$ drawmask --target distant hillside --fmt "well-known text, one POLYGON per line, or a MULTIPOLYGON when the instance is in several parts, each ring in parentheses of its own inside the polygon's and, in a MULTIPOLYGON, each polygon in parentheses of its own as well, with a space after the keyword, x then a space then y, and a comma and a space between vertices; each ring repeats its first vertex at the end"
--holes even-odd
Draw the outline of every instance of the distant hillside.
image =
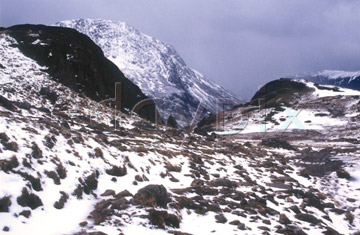
POLYGON ((296 78, 304 79, 320 84, 329 85, 333 85, 341 87, 353 89, 358 90, 360 90, 360 71, 350 72, 346 71, 332 70, 325 70, 320 72, 305 74, 301 74, 293 76, 291 77, 296 78))

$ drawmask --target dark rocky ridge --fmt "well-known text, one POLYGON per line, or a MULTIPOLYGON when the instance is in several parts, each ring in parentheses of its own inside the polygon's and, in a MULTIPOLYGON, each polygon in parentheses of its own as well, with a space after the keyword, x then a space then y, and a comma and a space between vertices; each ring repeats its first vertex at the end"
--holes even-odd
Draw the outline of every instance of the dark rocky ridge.
POLYGON ((261 88, 255 94, 251 99, 250 104, 255 105, 259 105, 259 101, 261 104, 266 104, 266 107, 272 107, 277 105, 275 104, 283 103, 287 106, 294 102, 294 98, 300 98, 299 96, 305 95, 307 93, 313 91, 303 83, 292 80, 291 79, 281 78, 282 79, 272 81, 268 83, 261 88), (295 92, 298 96, 296 97, 294 96, 295 92))
MULTIPOLYGON (((140 101, 148 98, 138 87, 125 77, 121 71, 110 61, 105 57, 101 49, 87 36, 72 29, 66 28, 27 24, 25 25, 18 25, 10 27, 5 30, 9 35, 16 39, 19 44, 15 45, 27 56, 37 61, 39 65, 48 67, 45 71, 55 80, 78 92, 84 92, 87 96, 96 101, 101 101, 107 99, 111 99, 115 97, 115 82, 122 82, 122 93, 121 97, 122 111, 126 109, 130 110, 140 101)), ((139 115, 149 120, 154 121, 155 113, 155 105, 149 105, 140 110, 139 115)))

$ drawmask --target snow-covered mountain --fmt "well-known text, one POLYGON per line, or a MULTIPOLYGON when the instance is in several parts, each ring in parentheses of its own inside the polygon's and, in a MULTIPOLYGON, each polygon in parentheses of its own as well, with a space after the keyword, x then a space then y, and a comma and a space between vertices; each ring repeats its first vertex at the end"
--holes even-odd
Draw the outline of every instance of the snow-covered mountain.
POLYGON ((325 70, 317 72, 304 74, 299 74, 294 76, 290 76, 290 77, 303 79, 317 83, 327 85, 334 85, 347 88, 358 90, 360 90, 360 71, 353 71, 355 72, 350 71, 330 70, 325 70))
POLYGON ((136 84, 147 95, 155 99, 159 110, 165 122, 171 114, 182 127, 190 124, 200 103, 208 111, 214 113, 222 109, 222 103, 225 99, 227 104, 234 105, 242 102, 237 97, 215 83, 209 80, 202 74, 187 66, 176 50, 171 46, 141 32, 124 22, 99 19, 78 19, 74 20, 69 20, 56 23, 57 26, 73 28, 87 35, 98 45, 102 48, 106 57, 116 64, 126 77, 136 84))
MULTIPOLYGON (((90 38, 73 29, 60 27, 52 27, 41 25, 17 25, 9 28, 12 36, 20 43, 18 47, 24 54, 29 56, 42 66, 46 67, 44 69, 51 77, 51 78, 74 90, 82 93, 95 101, 103 103, 107 101, 113 104, 115 103, 113 99, 115 96, 116 83, 121 83, 124 90, 126 90, 126 94, 117 95, 116 103, 118 103, 117 108, 125 112, 132 109, 138 103, 149 98, 141 92, 140 88, 126 78, 116 65, 115 65, 105 57, 100 47, 95 44, 90 38)), ((139 115, 146 119, 154 121, 154 117, 156 113, 154 105, 148 105, 142 109, 136 110, 139 115)))
MULTIPOLYGON (((160 234, 218 234, 341 234, 357 234, 360 228, 360 153, 359 149, 360 125, 359 92, 308 83, 282 80, 264 88, 271 94, 259 94, 254 97, 278 101, 277 105, 267 108, 265 120, 272 130, 268 133, 256 133, 257 128, 245 129, 246 133, 220 138, 215 135, 201 136, 165 126, 158 126, 136 116, 123 113, 97 102, 97 94, 100 98, 107 93, 106 87, 93 93, 89 88, 102 88, 107 82, 104 68, 110 68, 106 58, 99 58, 98 63, 87 63, 84 57, 98 55, 99 47, 91 45, 91 40, 74 30, 47 26, 23 25, 0 30, 0 234, 72 234, 77 235, 160 234), (301 131, 277 131, 276 122, 285 122, 287 113, 284 104, 294 102, 296 97, 307 97, 300 107, 304 115, 298 117, 308 129, 301 131), (81 89, 63 81, 67 77, 78 82, 86 81, 90 84, 81 84, 81 89), (284 137, 289 142, 268 137, 284 137), (290 83, 292 89, 286 90, 290 83)), ((219 115, 226 123, 220 126, 226 130, 238 125, 244 116, 249 116, 250 128, 258 119, 256 115, 259 108, 251 102, 219 115)), ((134 93, 133 99, 143 94, 133 87, 134 93)))

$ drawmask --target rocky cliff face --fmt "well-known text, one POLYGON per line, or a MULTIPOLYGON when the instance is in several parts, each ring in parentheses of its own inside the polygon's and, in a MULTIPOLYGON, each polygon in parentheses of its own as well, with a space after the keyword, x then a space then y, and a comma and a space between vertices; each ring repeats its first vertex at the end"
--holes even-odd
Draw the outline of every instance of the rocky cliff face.
MULTIPOLYGON (((147 98, 138 87, 128 80, 118 68, 110 61, 105 57, 101 49, 88 37, 80 33, 73 29, 40 25, 18 25, 9 28, 3 31, 15 38, 18 44, 14 45, 27 56, 33 59, 40 65, 45 67, 44 71, 48 73, 53 80, 57 81, 78 92, 82 92, 89 97, 98 102, 103 100, 115 98, 115 84, 119 82, 122 84, 121 105, 123 111, 132 109, 138 102, 147 98)), ((140 111, 140 116, 150 120, 154 120, 155 114, 155 105, 146 107, 140 111)))
POLYGON ((158 109, 166 121, 170 115, 174 117, 180 126, 186 126, 191 123, 200 104, 204 110, 202 116, 222 110, 222 102, 232 106, 241 102, 241 100, 220 86, 213 82, 208 80, 205 76, 193 69, 187 66, 184 61, 173 47, 162 42, 150 36, 144 34, 124 22, 96 19, 80 19, 63 21, 56 24, 57 26, 73 28, 89 36, 95 43, 101 47, 105 55, 109 60, 113 61, 128 78, 140 87, 143 92, 157 101, 158 109))

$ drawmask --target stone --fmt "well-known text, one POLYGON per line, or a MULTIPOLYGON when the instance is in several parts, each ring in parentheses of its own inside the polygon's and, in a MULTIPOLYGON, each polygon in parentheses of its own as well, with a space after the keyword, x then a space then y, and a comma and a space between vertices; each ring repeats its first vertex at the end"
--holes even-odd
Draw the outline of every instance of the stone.
POLYGON ((350 174, 345 170, 341 168, 342 169, 337 170, 336 172, 338 177, 341 178, 350 179, 350 174))
POLYGON ((130 197, 134 196, 127 190, 123 190, 125 191, 122 191, 114 196, 117 198, 123 197, 127 197, 132 196, 130 197))
POLYGON ((87 221, 82 221, 84 222, 80 222, 79 224, 81 227, 85 227, 88 223, 87 221))
POLYGON ((242 223, 238 220, 234 220, 234 221, 229 222, 229 224, 238 226, 238 225, 242 223))
POLYGON ((106 173, 113 176, 120 176, 118 177, 125 176, 127 174, 127 170, 126 166, 121 167, 115 166, 114 166, 110 169, 106 170, 106 173))
POLYGON ((0 169, 6 172, 10 171, 15 168, 19 166, 19 163, 16 157, 17 156, 14 156, 9 159, 11 160, 0 160, 0 169))
POLYGON ((220 178, 218 179, 212 180, 210 183, 210 185, 217 187, 221 186, 224 187, 232 188, 237 187, 237 183, 234 182, 230 180, 224 178, 220 178))
POLYGON ((227 221, 226 217, 222 214, 219 214, 215 216, 216 222, 219 223, 226 223, 227 221))
POLYGON ((259 229, 262 230, 266 231, 270 231, 270 229, 268 227, 264 226, 258 226, 259 229))
POLYGON ((25 210, 23 211, 18 215, 21 215, 25 217, 25 218, 29 218, 31 215, 31 211, 29 210, 25 210))
POLYGON ((134 204, 139 204, 145 206, 150 206, 154 207, 157 206, 166 207, 167 203, 170 201, 167 192, 166 188, 162 185, 149 185, 145 187, 140 189, 135 195, 133 200, 134 204))
POLYGON ((166 224, 167 227, 168 226, 176 228, 179 228, 180 226, 180 220, 176 215, 170 214, 166 211, 158 211, 153 209, 149 211, 149 213, 148 217, 151 223, 152 224, 157 226, 160 228, 164 229, 166 224))
POLYGON ((316 224, 320 222, 321 221, 314 216, 310 214, 302 213, 298 214, 295 217, 300 220, 313 224, 316 224))
POLYGON ((107 189, 105 192, 100 195, 101 196, 114 196, 115 195, 115 191, 110 189, 107 189))
POLYGON ((128 208, 128 201, 124 198, 119 198, 117 199, 111 200, 111 209, 124 210, 128 208))
POLYGON ((246 227, 244 223, 240 223, 237 228, 240 230, 246 230, 246 227))
POLYGON ((298 206, 294 205, 292 206, 291 206, 288 208, 294 212, 294 213, 299 214, 301 213, 300 208, 299 210, 298 206))
POLYGON ((0 199, 0 213, 3 212, 9 212, 9 209, 11 205, 11 201, 10 196, 6 196, 0 199))
POLYGON ((200 187, 204 185, 204 181, 200 179, 194 179, 191 184, 192 187, 200 187))
POLYGON ((279 223, 282 224, 286 225, 291 223, 291 222, 288 217, 284 214, 280 214, 279 217, 279 223))
POLYGON ((22 194, 17 199, 18 204, 21 206, 25 207, 29 207, 34 210, 34 209, 38 208, 38 207, 43 205, 43 204, 40 198, 36 195, 32 193, 29 194, 26 188, 24 187, 22 191, 22 194))
POLYGON ((342 235, 340 233, 333 229, 329 227, 326 227, 326 231, 322 232, 326 235, 342 235))

